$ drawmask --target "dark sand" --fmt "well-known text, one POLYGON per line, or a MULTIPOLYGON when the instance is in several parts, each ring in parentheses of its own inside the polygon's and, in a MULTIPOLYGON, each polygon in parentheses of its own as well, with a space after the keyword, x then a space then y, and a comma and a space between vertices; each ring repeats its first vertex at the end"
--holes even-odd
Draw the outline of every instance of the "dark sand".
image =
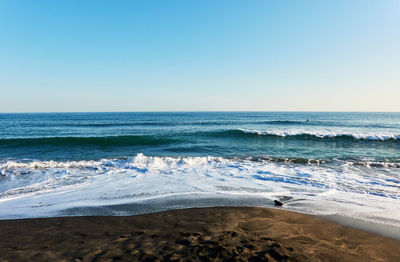
POLYGON ((126 217, 80 217, 6 220, 0 221, 0 261, 162 261, 323 261, 400 261, 400 242, 362 231, 338 225, 320 218, 281 210, 261 208, 241 207, 216 207, 195 209, 175 210, 152 214, 126 217))

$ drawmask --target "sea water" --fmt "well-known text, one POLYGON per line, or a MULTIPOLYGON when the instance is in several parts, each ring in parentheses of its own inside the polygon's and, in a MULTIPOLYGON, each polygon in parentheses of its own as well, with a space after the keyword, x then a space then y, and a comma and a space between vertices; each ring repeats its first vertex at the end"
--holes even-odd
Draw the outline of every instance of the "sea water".
POLYGON ((146 113, 57 113, 35 114, 0 114, 0 219, 73 215, 129 215, 178 208, 219 205, 272 206, 274 198, 283 201, 285 209, 311 214, 333 216, 338 215, 392 226, 400 227, 400 113, 236 112, 182 112, 146 113))

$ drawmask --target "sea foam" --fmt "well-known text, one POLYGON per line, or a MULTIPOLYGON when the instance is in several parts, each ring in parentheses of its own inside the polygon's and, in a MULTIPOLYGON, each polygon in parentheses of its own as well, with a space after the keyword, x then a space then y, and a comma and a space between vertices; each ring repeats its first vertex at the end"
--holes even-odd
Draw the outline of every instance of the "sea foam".
POLYGON ((315 131, 315 132, 307 130, 297 130, 299 129, 293 130, 255 130, 245 129, 239 128, 238 130, 244 133, 260 135, 261 136, 278 136, 282 137, 297 136, 313 136, 317 138, 331 138, 346 137, 350 137, 359 140, 372 140, 379 141, 396 140, 400 140, 400 135, 396 134, 375 134, 373 133, 369 134, 347 133, 338 133, 330 131, 315 131))
POLYGON ((377 169, 370 172, 367 167, 353 165, 348 162, 338 162, 336 166, 320 164, 299 164, 264 160, 254 161, 245 158, 241 159, 217 157, 161 157, 138 154, 133 157, 125 159, 107 159, 87 161, 4 161, 0 163, 1 180, 0 189, 0 218, 14 218, 62 215, 65 209, 135 203, 163 198, 172 198, 182 196, 210 196, 222 198, 228 198, 233 196, 250 197, 271 201, 275 199, 284 199, 286 209, 312 214, 339 214, 376 222, 400 226, 399 183, 400 173, 398 169, 377 169))

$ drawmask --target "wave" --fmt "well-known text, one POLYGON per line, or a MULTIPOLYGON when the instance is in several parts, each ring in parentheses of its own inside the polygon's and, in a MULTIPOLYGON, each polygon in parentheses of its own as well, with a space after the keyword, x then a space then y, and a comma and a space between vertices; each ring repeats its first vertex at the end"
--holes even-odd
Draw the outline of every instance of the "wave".
POLYGON ((110 121, 72 122, 68 121, 60 122, 36 122, 20 123, 19 126, 28 128, 35 127, 60 128, 60 127, 77 128, 95 128, 97 129, 102 128, 125 127, 158 127, 197 126, 230 126, 234 125, 238 126, 249 125, 285 126, 302 126, 339 127, 371 128, 395 129, 399 127, 395 125, 378 123, 368 124, 351 123, 331 121, 309 120, 311 121, 299 120, 273 120, 231 119, 219 119, 217 120, 189 120, 181 121, 177 120, 169 121, 162 120, 156 121, 154 120, 144 121, 110 121))
POLYGON ((47 127, 51 128, 56 127, 70 127, 75 128, 73 127, 93 128, 97 128, 118 127, 122 127, 149 126, 172 126, 176 125, 175 123, 161 122, 156 122, 149 121, 145 122, 124 122, 100 123, 96 122, 90 123, 68 123, 70 122, 64 123, 39 123, 37 124, 33 123, 23 124, 20 126, 33 127, 47 127))
POLYGON ((398 218, 398 212, 390 212, 396 209, 400 195, 398 188, 400 182, 396 172, 370 172, 364 168, 343 164, 338 167, 327 165, 304 165, 289 163, 277 163, 259 159, 255 161, 248 159, 234 159, 219 157, 185 157, 149 156, 139 154, 125 159, 106 159, 87 161, 12 161, 0 162, 0 201, 1 217, 6 218, 15 216, 19 217, 51 215, 66 208, 113 205, 138 202, 150 199, 172 196, 201 194, 207 196, 252 196, 270 200, 286 196, 294 199, 298 202, 287 202, 287 209, 308 212, 314 214, 327 212, 335 214, 344 212, 357 217, 374 212, 384 218, 398 218))
POLYGON ((0 147, 11 148, 46 146, 76 146, 80 147, 87 146, 97 146, 101 147, 120 146, 153 146, 160 145, 175 144, 183 139, 186 139, 188 135, 193 139, 200 138, 205 138, 209 140, 215 138, 226 138, 235 139, 257 137, 263 137, 273 139, 317 140, 324 140, 328 141, 332 140, 357 141, 388 142, 400 142, 400 135, 388 134, 355 134, 320 132, 315 132, 296 130, 291 131, 271 130, 259 131, 261 130, 237 129, 225 129, 227 130, 207 131, 191 133, 176 133, 169 137, 149 135, 127 135, 113 136, 71 137, 73 136, 63 137, 9 138, 4 138, 0 139, 0 147))
MULTIPOLYGON (((113 167, 129 164, 138 160, 139 159, 147 161, 151 160, 158 160, 153 164, 159 164, 162 168, 166 165, 171 165, 171 163, 188 165, 193 164, 216 162, 233 161, 255 163, 275 163, 298 164, 313 164, 317 165, 330 162, 326 160, 301 158, 286 158, 264 157, 217 157, 213 156, 201 157, 168 157, 146 156, 140 153, 134 157, 114 159, 86 160, 55 161, 53 160, 44 161, 34 160, 27 160, 23 161, 19 160, 4 160, 0 161, 0 175, 2 170, 25 169, 37 170, 53 168, 96 169, 102 166, 113 167)), ((357 165, 356 161, 349 164, 357 165)))
POLYGON ((231 129, 232 133, 241 134, 239 133, 253 135, 264 136, 283 137, 281 138, 290 137, 315 138, 318 139, 347 139, 360 140, 383 141, 391 141, 400 140, 400 135, 390 134, 362 134, 340 133, 319 132, 299 131, 292 131, 268 130, 264 131, 243 129, 238 129, 236 130, 232 130, 231 129))
POLYGON ((167 144, 175 142, 176 140, 157 137, 149 136, 145 136, 132 135, 128 136, 116 136, 94 137, 52 137, 30 138, 20 138, 4 139, 0 139, 0 146, 12 146, 16 147, 21 146, 45 146, 43 145, 52 146, 83 146, 87 145, 106 146, 124 146, 145 145, 150 146, 152 145, 167 144))
POLYGON ((288 126, 292 125, 297 126, 319 126, 324 127, 322 126, 331 127, 345 127, 366 128, 383 128, 385 129, 394 128, 398 127, 396 125, 384 124, 380 123, 364 124, 366 123, 361 124, 355 123, 349 123, 330 121, 319 121, 311 120, 307 122, 308 121, 290 120, 271 120, 269 121, 263 121, 253 122, 253 124, 262 124, 273 125, 288 126))
POLYGON ((400 168, 400 162, 392 161, 372 161, 374 160, 367 161, 369 160, 361 161, 353 161, 345 160, 344 163, 355 166, 364 166, 370 168, 400 168))
POLYGON ((323 122, 317 121, 312 121, 306 122, 308 121, 289 120, 269 120, 271 121, 266 121, 254 122, 257 123, 267 124, 274 125, 317 125, 324 124, 323 122))
POLYGON ((85 169, 103 171, 110 168, 126 168, 131 169, 133 164, 135 166, 134 170, 142 172, 142 173, 150 168, 152 169, 175 168, 181 166, 212 165, 219 166, 225 163, 234 162, 240 165, 258 165, 269 164, 299 166, 323 166, 328 167, 347 166, 375 168, 400 168, 400 159, 394 159, 390 161, 380 161, 373 159, 341 159, 337 158, 331 159, 321 159, 292 157, 284 158, 268 156, 234 157, 208 156, 147 156, 139 152, 136 156, 120 158, 108 158, 93 160, 71 160, 65 161, 43 160, 14 160, 8 159, 0 160, 0 175, 7 175, 7 171, 21 169, 33 171, 51 169, 85 169))
MULTIPOLYGON (((400 159, 393 159, 389 160, 381 161, 374 159, 341 159, 337 158, 329 159, 304 158, 298 157, 290 157, 286 158, 274 157, 248 157, 242 159, 254 162, 267 162, 284 163, 295 164, 318 165, 324 165, 322 164, 331 165, 339 164, 340 165, 359 166, 371 168, 400 168, 400 159)), ((242 158, 234 158, 239 160, 242 158)))
POLYGON ((359 125, 361 124, 341 123, 329 121, 312 121, 282 120, 254 121, 232 120, 219 120, 215 121, 199 121, 177 122, 162 122, 146 121, 142 122, 104 123, 78 123, 52 124, 48 127, 59 127, 60 125, 66 127, 100 128, 125 127, 138 127, 142 126, 157 127, 194 126, 218 126, 247 125, 258 125, 283 126, 302 126, 306 127, 309 126, 330 127, 371 128, 376 128, 389 129, 398 128, 394 125, 374 124, 367 124, 359 125))

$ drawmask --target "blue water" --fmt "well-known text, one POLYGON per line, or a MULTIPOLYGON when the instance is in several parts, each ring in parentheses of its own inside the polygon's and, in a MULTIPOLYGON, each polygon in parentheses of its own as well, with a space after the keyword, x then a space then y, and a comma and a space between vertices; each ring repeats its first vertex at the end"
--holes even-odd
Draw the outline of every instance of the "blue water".
POLYGON ((72 160, 128 157, 140 153, 155 156, 212 156, 235 157, 262 157, 298 159, 318 159, 330 161, 336 158, 356 160, 371 159, 379 161, 398 162, 400 158, 400 113, 285 113, 246 112, 234 113, 206 113, 65 113, 43 114, 0 114, 0 159, 72 160), (285 136, 279 132, 288 132, 285 136))
POLYGON ((57 113, 35 114, 0 114, 0 218, 6 218, 65 215, 73 209, 86 210, 90 207, 116 205, 152 201, 156 199, 188 199, 219 198, 252 199, 246 204, 263 205, 276 198, 285 200, 287 209, 314 214, 340 214, 377 222, 400 226, 400 113, 245 112, 197 112, 149 113, 57 113))

